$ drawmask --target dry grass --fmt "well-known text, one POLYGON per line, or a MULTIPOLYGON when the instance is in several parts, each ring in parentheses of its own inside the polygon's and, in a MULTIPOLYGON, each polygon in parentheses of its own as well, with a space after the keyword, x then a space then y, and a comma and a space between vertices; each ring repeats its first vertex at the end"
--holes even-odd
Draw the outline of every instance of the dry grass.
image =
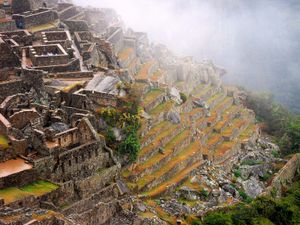
POLYGON ((131 54, 133 54, 134 50, 133 48, 128 48, 130 47, 123 49, 118 56, 120 60, 124 61, 128 59, 131 54))
POLYGON ((56 185, 46 181, 38 181, 31 184, 24 186, 21 188, 11 187, 0 190, 0 199, 4 199, 4 201, 6 204, 14 202, 30 196, 34 196, 38 197, 44 195, 53 191, 60 187, 56 185))
POLYGON ((192 171, 200 166, 202 162, 196 162, 196 163, 185 169, 180 172, 170 179, 163 183, 157 187, 146 193, 144 194, 149 197, 154 197, 159 195, 165 191, 166 191, 167 188, 173 185, 177 184, 188 176, 192 171))
POLYGON ((144 98, 143 105, 146 106, 152 102, 162 94, 165 92, 160 89, 154 89, 152 90, 146 94, 144 98))
POLYGON ((173 156, 172 160, 162 167, 153 173, 142 178, 137 182, 139 189, 143 188, 146 185, 157 178, 162 176, 171 170, 177 165, 178 165, 182 162, 194 156, 198 153, 200 152, 200 147, 198 143, 196 142, 195 142, 191 144, 174 157, 173 156))

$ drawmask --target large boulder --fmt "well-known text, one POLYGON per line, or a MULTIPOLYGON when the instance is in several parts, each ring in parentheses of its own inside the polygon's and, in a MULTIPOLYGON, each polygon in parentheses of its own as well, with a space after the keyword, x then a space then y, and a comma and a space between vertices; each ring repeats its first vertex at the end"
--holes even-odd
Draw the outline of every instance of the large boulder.
POLYGON ((264 189, 262 183, 255 178, 253 177, 249 178, 251 179, 242 182, 242 186, 245 191, 246 194, 252 198, 254 198, 261 194, 262 193, 264 189))
POLYGON ((182 102, 182 101, 179 90, 176 88, 174 87, 170 89, 169 92, 169 97, 174 101, 179 104, 183 103, 182 102))

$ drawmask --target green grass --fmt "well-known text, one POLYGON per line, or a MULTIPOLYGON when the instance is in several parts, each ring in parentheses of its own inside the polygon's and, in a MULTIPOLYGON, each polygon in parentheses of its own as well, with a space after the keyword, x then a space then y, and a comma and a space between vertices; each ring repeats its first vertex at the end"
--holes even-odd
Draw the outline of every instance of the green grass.
POLYGON ((0 150, 7 150, 5 149, 9 148, 9 143, 7 139, 7 138, 2 135, 0 135, 0 150))
POLYGON ((153 116, 158 114, 164 111, 169 111, 172 107, 174 105, 172 101, 168 101, 163 103, 162 103, 150 111, 150 114, 153 116))
POLYGON ((49 182, 45 181, 37 181, 23 187, 19 189, 26 192, 27 192, 36 196, 40 196, 53 191, 57 189, 58 189, 59 186, 49 182))
POLYGON ((45 181, 37 181, 30 184, 24 186, 20 188, 15 187, 11 187, 3 189, 0 190, 0 199, 4 199, 4 201, 6 204, 14 202, 22 199, 29 196, 34 196, 38 197, 44 195, 53 191, 59 188, 59 186, 49 182, 45 181))
POLYGON ((152 90, 146 94, 146 95, 144 99, 144 105, 146 106, 156 99, 159 96, 164 92, 160 89, 154 89, 152 90))

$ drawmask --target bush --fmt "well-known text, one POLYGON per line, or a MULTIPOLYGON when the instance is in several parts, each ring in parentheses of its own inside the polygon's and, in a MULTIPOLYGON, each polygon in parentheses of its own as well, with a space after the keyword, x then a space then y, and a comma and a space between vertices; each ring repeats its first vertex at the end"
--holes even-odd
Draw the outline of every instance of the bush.
POLYGON ((265 93, 255 94, 249 92, 247 98, 246 103, 249 108, 255 111, 257 117, 266 124, 266 131, 277 138, 277 142, 285 155, 297 152, 299 152, 300 148, 300 116, 291 113, 281 105, 275 102, 273 96, 265 93))
POLYGON ((231 218, 229 214, 219 213, 212 213, 208 215, 204 218, 204 224, 207 225, 231 225, 233 224, 231 218))
POLYGON ((196 220, 192 222, 192 225, 202 225, 202 224, 200 220, 196 220))
POLYGON ((231 217, 234 225, 247 225, 252 223, 253 219, 254 218, 258 216, 257 211, 253 208, 248 206, 242 205, 240 205, 236 208, 235 208, 234 212, 233 212, 231 217))
POLYGON ((234 176, 237 177, 241 177, 241 172, 240 168, 236 169, 234 172, 234 176))
POLYGON ((239 193, 243 200, 243 202, 248 203, 250 203, 253 199, 249 196, 243 191, 242 190, 238 190, 239 193))
POLYGON ((109 145, 112 144, 114 144, 116 142, 116 138, 113 130, 112 127, 108 127, 106 134, 106 140, 109 145))
POLYGON ((184 93, 180 92, 180 97, 183 103, 185 103, 187 101, 187 97, 184 93))
POLYGON ((248 160, 244 160, 241 164, 242 165, 247 165, 251 166, 261 164, 262 162, 257 160, 249 159, 248 160))
POLYGON ((118 148, 118 152, 122 155, 129 155, 129 159, 131 163, 132 162, 136 161, 138 153, 140 149, 140 142, 138 137, 136 131, 133 130, 132 132, 128 133, 126 139, 120 144, 118 148))
POLYGON ((209 192, 207 190, 203 189, 201 189, 200 194, 206 198, 209 196, 209 192))

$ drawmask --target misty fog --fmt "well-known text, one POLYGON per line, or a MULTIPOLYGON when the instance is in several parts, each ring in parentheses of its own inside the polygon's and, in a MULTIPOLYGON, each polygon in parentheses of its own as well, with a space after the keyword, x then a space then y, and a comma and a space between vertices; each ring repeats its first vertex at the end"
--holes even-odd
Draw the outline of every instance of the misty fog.
POLYGON ((110 7, 116 9, 117 13, 121 15, 127 26, 139 31, 147 32, 152 41, 163 43, 176 53, 182 55, 191 55, 198 59, 212 59, 217 65, 226 69, 228 73, 224 79, 227 83, 240 84, 254 90, 270 91, 284 104, 300 112, 300 0, 100 0, 74 0, 74 3, 85 6, 110 7))

